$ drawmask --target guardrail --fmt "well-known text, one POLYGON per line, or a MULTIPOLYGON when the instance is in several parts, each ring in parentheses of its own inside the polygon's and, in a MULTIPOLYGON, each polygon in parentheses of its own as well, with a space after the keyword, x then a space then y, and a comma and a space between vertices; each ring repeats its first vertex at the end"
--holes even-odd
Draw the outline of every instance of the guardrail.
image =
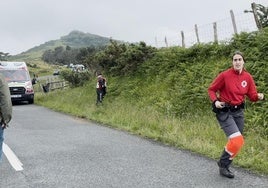
POLYGON ((68 87, 68 83, 64 80, 58 80, 60 81, 55 81, 49 82, 45 85, 42 85, 43 90, 45 93, 51 91, 57 90, 59 89, 63 89, 67 87, 68 87))
POLYGON ((42 92, 46 93, 52 91, 60 89, 64 89, 68 87, 69 87, 69 83, 66 80, 58 78, 59 77, 52 76, 54 77, 48 77, 45 79, 39 79, 37 80, 37 84, 35 84, 34 88, 35 92, 42 92))

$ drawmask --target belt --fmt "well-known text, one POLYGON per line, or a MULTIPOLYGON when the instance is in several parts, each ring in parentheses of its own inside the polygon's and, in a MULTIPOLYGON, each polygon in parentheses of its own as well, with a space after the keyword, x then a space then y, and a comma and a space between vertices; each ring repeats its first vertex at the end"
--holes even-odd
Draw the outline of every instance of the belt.
POLYGON ((232 112, 237 111, 241 109, 244 109, 245 105, 244 101, 243 103, 242 103, 239 105, 235 105, 225 104, 225 107, 220 110, 226 112, 230 110, 232 112))

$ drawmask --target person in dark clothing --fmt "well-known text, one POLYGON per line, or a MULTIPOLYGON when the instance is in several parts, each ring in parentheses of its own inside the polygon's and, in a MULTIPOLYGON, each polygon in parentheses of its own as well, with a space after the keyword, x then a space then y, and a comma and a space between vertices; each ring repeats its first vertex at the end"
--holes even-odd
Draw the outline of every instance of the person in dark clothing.
POLYGON ((234 178, 234 174, 230 171, 229 167, 237 154, 238 154, 244 143, 243 131, 244 125, 244 105, 246 96, 253 102, 264 99, 264 93, 257 93, 256 85, 250 73, 244 69, 244 65, 245 61, 242 53, 237 50, 232 57, 232 67, 220 73, 214 80, 211 84, 208 89, 208 94, 212 103, 213 110, 216 114, 216 117, 228 140, 226 145, 218 162, 219 170, 220 175, 230 178, 234 178))
POLYGON ((107 89, 106 80, 100 73, 97 77, 96 94, 97 92, 97 100, 96 104, 102 103, 103 99, 107 92, 106 87, 107 89))
POLYGON ((11 121, 12 115, 12 105, 10 93, 9 89, 8 84, 2 74, 0 74, 0 118, 1 122, 0 133, 0 161, 1 163, 2 155, 2 150, 4 138, 4 130, 8 127, 8 123, 11 121))

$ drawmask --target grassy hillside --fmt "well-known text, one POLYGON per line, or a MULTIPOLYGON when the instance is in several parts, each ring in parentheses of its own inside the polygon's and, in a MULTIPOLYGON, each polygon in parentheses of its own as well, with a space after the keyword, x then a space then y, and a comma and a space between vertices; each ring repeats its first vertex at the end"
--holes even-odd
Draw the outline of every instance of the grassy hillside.
POLYGON ((38 64, 42 62, 41 59, 42 55, 45 51, 50 49, 53 50, 57 47, 62 46, 67 47, 65 46, 69 46, 72 48, 79 48, 93 46, 95 47, 108 45, 110 41, 110 38, 100 36, 88 33, 84 33, 79 31, 73 31, 68 34, 69 35, 63 36, 59 39, 56 40, 52 40, 38 46, 32 48, 20 54, 10 57, 9 60, 18 61, 25 61, 31 63, 36 63, 38 64))
POLYGON ((55 65, 49 65, 42 61, 41 58, 44 52, 48 50, 53 50, 57 47, 61 46, 65 47, 68 46, 72 48, 79 48, 93 46, 95 47, 104 46, 108 45, 110 42, 110 38, 100 36, 88 33, 84 33, 79 31, 73 31, 68 34, 69 35, 63 36, 57 40, 52 40, 38 46, 36 46, 20 54, 12 56, 7 59, 10 61, 25 61, 27 64, 30 70, 31 76, 34 73, 41 76, 44 75, 51 75, 55 69, 59 69, 59 67, 55 65))
MULTIPOLYGON (((265 55, 267 51, 265 50, 267 42, 266 32, 262 33, 244 34, 238 35, 230 45, 205 44, 197 45, 187 49, 176 47, 159 49, 152 58, 141 64, 135 74, 111 77, 107 74, 108 82, 108 94, 102 106, 96 106, 95 80, 91 80, 83 87, 74 88, 45 94, 39 92, 36 97, 36 103, 53 109, 98 122, 116 128, 120 129, 173 146, 189 150, 217 160, 226 142, 225 136, 219 126, 211 109, 211 104, 208 98, 207 91, 208 86, 219 72, 231 66, 231 54, 234 50, 241 49, 246 54, 246 69, 253 74, 260 91, 267 93, 268 65, 265 55)), ((250 170, 268 175, 268 139, 267 120, 268 101, 253 103, 247 102, 247 107, 245 112, 246 120, 245 134, 246 144, 233 163, 250 170)))

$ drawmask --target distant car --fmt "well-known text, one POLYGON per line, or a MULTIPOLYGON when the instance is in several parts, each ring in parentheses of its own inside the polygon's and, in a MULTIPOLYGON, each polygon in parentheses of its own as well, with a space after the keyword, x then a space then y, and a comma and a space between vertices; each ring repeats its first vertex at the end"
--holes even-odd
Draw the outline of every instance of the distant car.
POLYGON ((60 74, 59 70, 55 70, 53 73, 54 77, 56 75, 58 75, 60 74))

